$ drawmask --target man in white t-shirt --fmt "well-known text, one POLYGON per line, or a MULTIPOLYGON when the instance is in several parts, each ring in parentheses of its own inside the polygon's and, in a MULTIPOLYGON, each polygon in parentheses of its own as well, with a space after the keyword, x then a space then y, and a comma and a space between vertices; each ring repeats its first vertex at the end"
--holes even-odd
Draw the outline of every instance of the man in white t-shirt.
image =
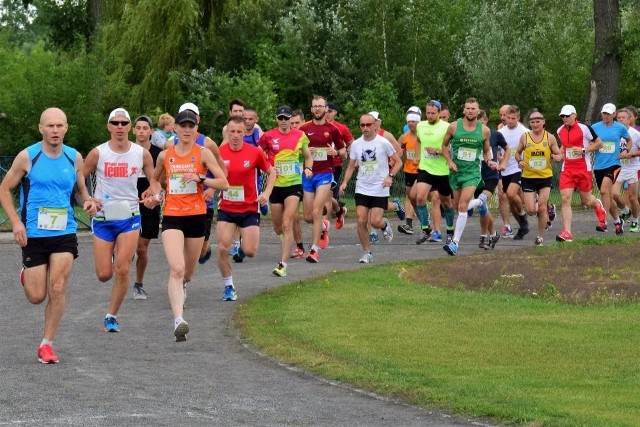
POLYGON ((376 118, 370 114, 365 114, 360 119, 359 125, 362 131, 363 135, 352 143, 349 156, 349 161, 339 193, 343 195, 357 165, 358 171, 356 179, 355 196, 358 235, 364 252, 359 261, 361 263, 371 263, 374 259, 370 249, 368 226, 382 230, 385 242, 390 242, 394 236, 390 223, 383 216, 388 204, 388 199, 395 174, 399 172, 402 163, 397 153, 389 141, 376 133, 376 118), (391 159, 394 167, 389 171, 389 159, 391 159))
MULTIPOLYGON (((519 224, 519 229, 517 233, 514 237, 514 240, 521 240, 525 235, 529 233, 529 226, 524 209, 521 195, 521 171, 516 160, 512 154, 508 160, 505 169, 501 174, 503 190, 506 193, 511 212, 519 224)), ((520 121, 520 110, 516 105, 511 105, 506 108, 505 125, 498 130, 504 137, 512 153, 516 152, 522 135, 529 131, 520 121)))

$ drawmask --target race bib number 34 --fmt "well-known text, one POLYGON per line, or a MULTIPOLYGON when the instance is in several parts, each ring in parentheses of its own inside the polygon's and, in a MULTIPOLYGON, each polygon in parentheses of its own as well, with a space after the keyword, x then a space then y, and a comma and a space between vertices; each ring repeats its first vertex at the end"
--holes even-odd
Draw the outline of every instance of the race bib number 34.
POLYGON ((38 217, 37 228, 47 230, 65 230, 67 225, 68 211, 64 208, 48 208, 39 208, 38 213, 38 217))

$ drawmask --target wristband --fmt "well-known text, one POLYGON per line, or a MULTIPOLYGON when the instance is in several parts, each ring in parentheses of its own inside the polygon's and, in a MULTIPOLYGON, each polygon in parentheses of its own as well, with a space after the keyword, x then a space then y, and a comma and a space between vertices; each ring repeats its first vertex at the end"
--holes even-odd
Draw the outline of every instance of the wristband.
POLYGON ((306 170, 310 170, 308 171, 312 172, 312 168, 308 167, 303 168, 306 170))

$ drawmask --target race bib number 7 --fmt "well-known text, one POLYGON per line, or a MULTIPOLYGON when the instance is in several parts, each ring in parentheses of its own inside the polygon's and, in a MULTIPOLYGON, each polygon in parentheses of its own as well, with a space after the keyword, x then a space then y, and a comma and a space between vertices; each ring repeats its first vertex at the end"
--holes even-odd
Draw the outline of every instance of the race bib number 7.
POLYGON ((38 213, 38 217, 37 228, 47 230, 65 230, 67 225, 68 211, 64 208, 49 208, 45 207, 43 208, 39 208, 38 213))

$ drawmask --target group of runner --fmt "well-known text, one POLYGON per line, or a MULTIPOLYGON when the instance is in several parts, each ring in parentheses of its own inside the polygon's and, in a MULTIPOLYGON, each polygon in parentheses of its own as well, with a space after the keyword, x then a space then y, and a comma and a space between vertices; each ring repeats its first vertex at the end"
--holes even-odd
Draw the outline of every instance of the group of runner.
POLYGON ((378 230, 386 242, 393 240, 393 229, 384 211, 395 211, 405 223, 397 226, 400 233, 413 234, 414 214, 420 226, 417 243, 442 242, 445 253, 456 255, 468 219, 477 208, 481 223, 480 249, 493 249, 501 237, 509 237, 509 212, 520 225, 513 239, 523 239, 529 232, 528 216, 537 216, 536 245, 542 245, 556 208, 548 203, 553 173, 552 162, 563 162, 559 178, 563 228, 555 240, 571 242, 571 196, 577 187, 584 205, 594 207, 600 233, 607 230, 607 212, 613 219, 616 234, 623 234, 623 221, 617 212, 632 216, 630 232, 639 232, 637 186, 640 163, 640 134, 634 127, 635 109, 603 105, 602 120, 591 127, 578 122, 575 107, 566 104, 559 113, 564 123, 557 131, 559 140, 545 129, 545 117, 537 109, 529 113, 526 128, 515 105, 500 108, 502 122, 499 131, 487 128, 488 117, 474 97, 465 101, 462 117, 449 124, 448 108, 437 99, 427 102, 424 113, 417 105, 406 110, 407 129, 398 140, 381 127, 381 115, 373 110, 358 119, 362 135, 355 141, 347 126, 336 121, 337 108, 320 95, 311 100, 311 120, 305 121, 303 112, 281 105, 275 112, 277 127, 263 133, 257 113, 238 99, 231 102, 221 145, 198 132, 200 110, 193 103, 182 104, 175 119, 164 113, 155 132, 152 119, 144 114, 132 121, 126 109, 116 108, 106 120, 111 139, 92 150, 85 158, 63 143, 68 126, 64 111, 53 107, 42 112, 39 127, 43 139, 19 153, 0 186, 0 201, 12 225, 15 241, 22 247, 23 267, 20 278, 29 301, 36 304, 46 300, 44 336, 37 353, 42 364, 59 362, 51 346, 64 311, 64 294, 74 259, 78 254, 72 195, 91 217, 96 275, 101 282, 115 277, 104 323, 105 332, 120 332, 117 314, 128 290, 131 261, 137 253, 133 299, 147 299, 143 285, 150 241, 162 234, 162 243, 169 268, 168 287, 176 342, 186 341, 190 326, 183 317, 188 287, 198 263, 205 264, 213 252, 209 241, 216 200, 216 256, 223 283, 223 301, 237 300, 231 260, 237 263, 258 253, 261 216, 270 211, 274 232, 281 237, 281 250, 273 275, 286 277, 289 258, 303 258, 310 263, 319 263, 320 251, 328 246, 331 214, 335 216, 335 229, 343 227, 347 208, 340 200, 354 174, 357 232, 363 252, 358 262, 371 263, 378 230), (393 180, 402 168, 405 176, 406 209, 398 199, 389 200, 393 180), (488 201, 499 187, 503 230, 499 233, 489 212, 488 201), (301 201, 304 221, 311 225, 312 244, 305 250, 298 214, 301 201), (13 206, 12 191, 20 185, 20 213, 13 206), (603 200, 592 196, 592 168, 603 200), (94 175, 95 187, 91 196, 84 180, 94 175), (440 227, 442 215, 447 228, 444 237, 440 227), (619 196, 624 185, 628 199, 619 196), (132 128, 135 142, 128 140, 132 128))

